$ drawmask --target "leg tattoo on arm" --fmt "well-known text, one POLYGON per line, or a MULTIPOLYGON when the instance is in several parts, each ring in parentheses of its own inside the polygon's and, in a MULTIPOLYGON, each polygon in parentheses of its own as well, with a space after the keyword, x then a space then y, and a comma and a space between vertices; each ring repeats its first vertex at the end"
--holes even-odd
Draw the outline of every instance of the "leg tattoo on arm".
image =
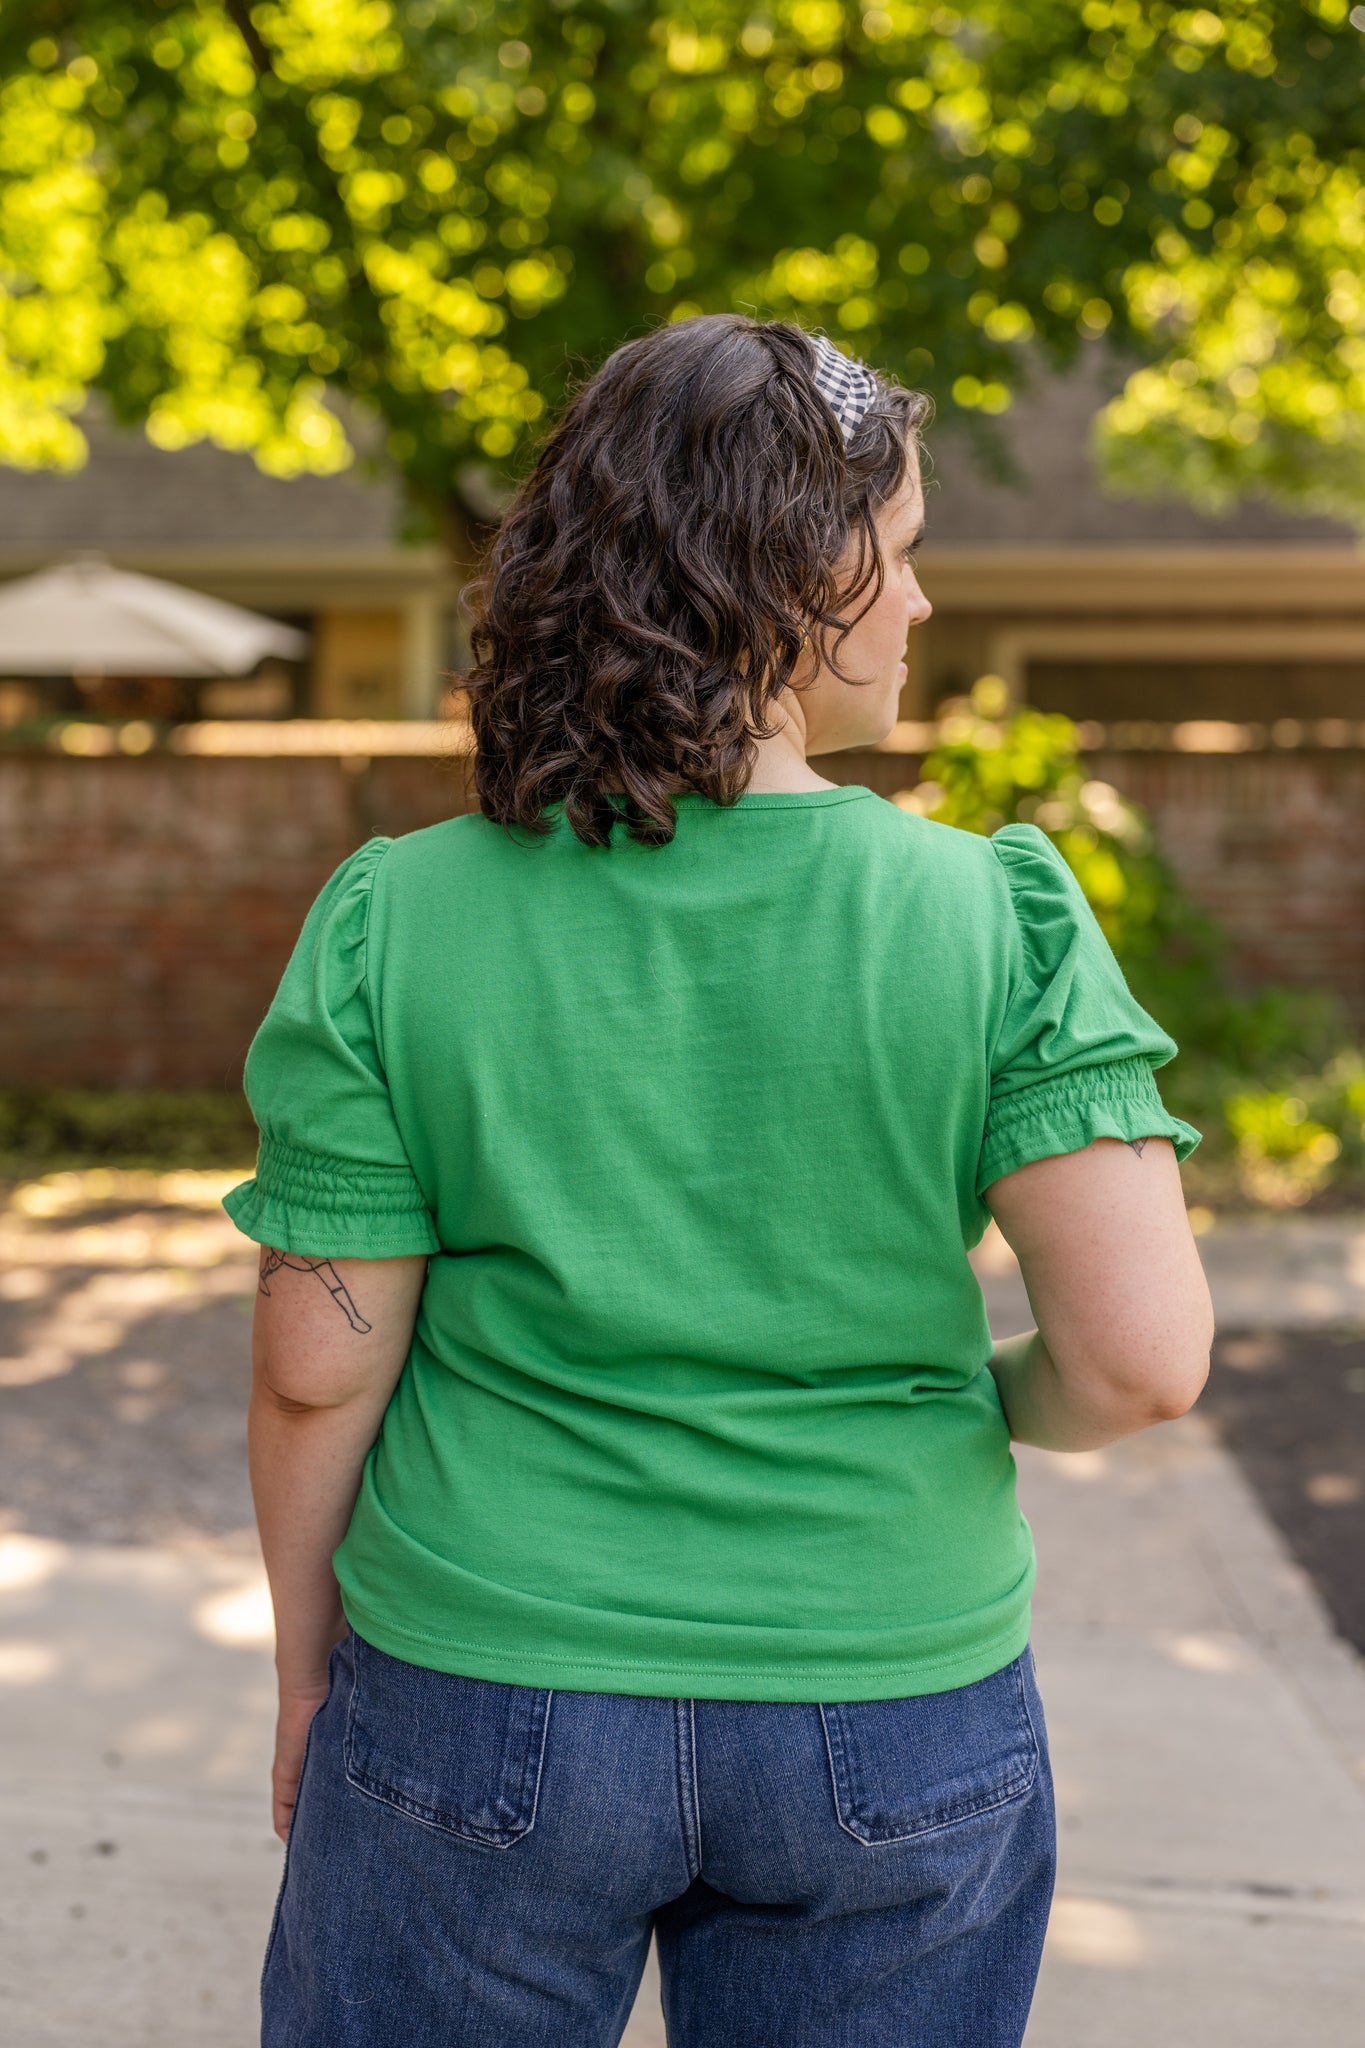
POLYGON ((373 1326, 361 1317, 352 1296, 330 1260, 288 1254, 270 1247, 262 1247, 260 1264, 259 1292, 269 1299, 271 1292, 268 1280, 281 1269, 314 1274, 319 1278, 345 1315, 353 1330, 361 1334, 369 1333, 373 1326))
POLYGON ((1139 1157, 1142 1155, 1147 1139, 1141 1138, 1126 1141, 1139 1157))

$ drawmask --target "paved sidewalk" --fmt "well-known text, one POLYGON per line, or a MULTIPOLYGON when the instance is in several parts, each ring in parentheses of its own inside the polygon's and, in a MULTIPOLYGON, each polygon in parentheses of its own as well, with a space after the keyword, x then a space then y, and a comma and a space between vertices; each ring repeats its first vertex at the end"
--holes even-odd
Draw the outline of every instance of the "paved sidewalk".
MULTIPOLYGON (((1034 1643, 1048 1712, 1061 1819, 1060 1888, 1028 2048, 1356 2047, 1365 1974, 1365 1667, 1330 1631, 1316 1598, 1198 1414, 1106 1451, 1067 1458, 1026 1451, 1020 1459, 1022 1493, 1041 1554, 1034 1643)), ((269 1829, 265 1797, 273 1718, 268 1605, 250 1534, 140 1544, 62 1541, 17 1527, 0 1539, 0 2035, 16 2048, 244 2048, 256 2041, 256 1986, 283 1853, 269 1829)), ((1202 1240, 1223 1327, 1365 1318, 1365 1219, 1221 1231, 1202 1240)), ((1031 1322, 1011 1259, 993 1232, 978 1258, 998 1332, 1031 1322)), ((663 2048, 656 1993, 647 1978, 627 2048, 663 2048)))

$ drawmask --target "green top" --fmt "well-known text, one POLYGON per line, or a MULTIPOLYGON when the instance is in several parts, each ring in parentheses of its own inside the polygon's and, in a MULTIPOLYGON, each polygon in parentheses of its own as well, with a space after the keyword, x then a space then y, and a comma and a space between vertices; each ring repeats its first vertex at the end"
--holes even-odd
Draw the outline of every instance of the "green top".
POLYGON ((967 1256, 990 1220, 980 1191, 1020 1164, 1109 1137, 1167 1134, 1183 1160, 1201 1135, 1164 1109, 1152 1074, 1178 1047, 1136 1001, 1069 867, 1039 828, 1014 823, 988 839, 904 813, 861 786, 743 797, 730 809, 689 793, 670 846, 587 848, 564 825, 540 842, 472 815, 359 849, 321 891, 247 1061, 246 1091, 262 1133, 257 1173, 225 1202, 239 1228, 262 1243, 310 1256, 432 1254, 410 1354, 367 1460, 353 1517, 333 1560, 348 1621, 382 1650, 432 1669, 539 1686, 653 1695, 832 1701, 933 1693, 989 1676, 1024 1649, 1035 1562, 996 1386, 984 1300, 967 1256))

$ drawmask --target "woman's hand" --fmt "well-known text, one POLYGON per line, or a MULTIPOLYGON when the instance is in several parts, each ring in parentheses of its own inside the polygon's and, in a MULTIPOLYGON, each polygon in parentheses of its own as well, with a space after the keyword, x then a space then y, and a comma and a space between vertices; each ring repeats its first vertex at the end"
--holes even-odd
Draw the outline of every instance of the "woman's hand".
POLYGON ((281 1841, 287 1843, 298 1791, 308 1730, 311 1720, 328 1696, 328 1681, 301 1689, 280 1687, 274 1760, 272 1768, 272 1827, 281 1841))

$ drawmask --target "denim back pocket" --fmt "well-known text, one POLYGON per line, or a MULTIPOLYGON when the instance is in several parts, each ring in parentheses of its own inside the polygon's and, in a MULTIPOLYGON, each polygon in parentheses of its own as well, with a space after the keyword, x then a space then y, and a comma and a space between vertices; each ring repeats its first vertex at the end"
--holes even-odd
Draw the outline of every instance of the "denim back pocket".
POLYGON ((911 1840, 989 1812, 1027 1795, 1037 1778, 1040 1752, 1026 1689, 1025 1651, 1015 1662, 983 1680, 942 1693, 821 1707, 838 1823, 844 1831, 866 1846, 911 1840))
POLYGON ((413 1665, 389 1655, 353 1633, 354 1681, 348 1710, 343 1749, 346 1778, 356 1789, 426 1824, 487 1848, 506 1849, 531 1832, 536 1816, 552 1695, 550 1691, 453 1675, 413 1665))

